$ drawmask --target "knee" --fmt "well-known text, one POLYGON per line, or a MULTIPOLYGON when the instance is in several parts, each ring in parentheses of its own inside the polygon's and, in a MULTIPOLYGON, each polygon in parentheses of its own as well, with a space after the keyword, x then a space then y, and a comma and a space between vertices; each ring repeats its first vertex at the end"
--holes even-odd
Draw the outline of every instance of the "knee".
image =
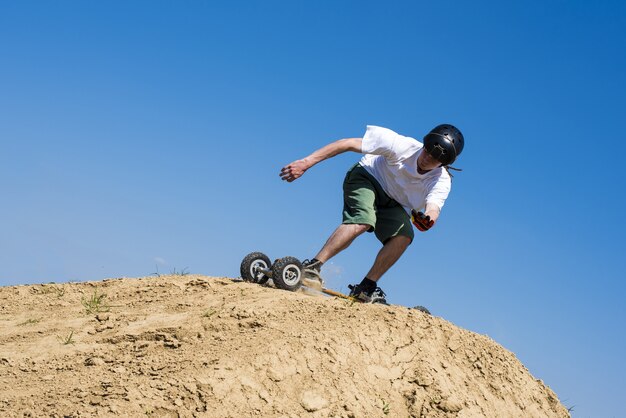
POLYGON ((412 238, 402 235, 397 235, 397 236, 390 238, 388 242, 389 242, 393 241, 394 245, 397 245, 405 249, 412 243, 412 238))
POLYGON ((370 230, 371 226, 366 224, 353 224, 354 226, 354 231, 359 235, 364 233, 370 230))
POLYGON ((368 231, 371 227, 370 225, 364 224, 342 224, 343 228, 344 228, 352 233, 352 235, 357 236, 362 234, 363 233, 368 231))

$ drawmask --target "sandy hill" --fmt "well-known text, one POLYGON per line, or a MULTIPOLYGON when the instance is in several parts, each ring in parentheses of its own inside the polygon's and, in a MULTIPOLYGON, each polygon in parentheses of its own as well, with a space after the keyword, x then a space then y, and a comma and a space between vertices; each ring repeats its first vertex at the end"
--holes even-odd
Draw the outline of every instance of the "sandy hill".
POLYGON ((405 307, 357 304, 338 299, 288 292, 224 278, 186 275, 107 280, 96 282, 0 287, 0 417, 78 417, 101 416, 201 417, 568 417, 568 412, 549 388, 533 377, 514 355, 487 337, 463 330, 444 320, 405 307))

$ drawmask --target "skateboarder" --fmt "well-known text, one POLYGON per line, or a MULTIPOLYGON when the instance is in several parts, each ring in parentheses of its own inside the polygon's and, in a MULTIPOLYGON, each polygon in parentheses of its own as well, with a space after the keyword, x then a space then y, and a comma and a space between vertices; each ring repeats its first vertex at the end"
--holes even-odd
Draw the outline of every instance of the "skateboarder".
POLYGON ((463 151, 464 137, 457 128, 448 124, 435 126, 424 138, 423 143, 382 127, 368 126, 363 138, 347 138, 332 142, 302 159, 294 161, 281 169, 280 177, 288 183, 296 180, 315 164, 344 152, 351 151, 366 154, 348 172, 343 182, 344 203, 342 224, 333 232, 317 255, 303 263, 305 274, 320 278, 319 273, 323 264, 351 244, 355 238, 365 232, 373 232, 383 245, 366 277, 358 284, 349 286, 352 296, 367 302, 386 303, 385 294, 377 283, 386 271, 396 262, 413 240, 414 232, 411 223, 420 231, 425 232, 435 224, 451 188, 451 178, 447 169, 463 151))

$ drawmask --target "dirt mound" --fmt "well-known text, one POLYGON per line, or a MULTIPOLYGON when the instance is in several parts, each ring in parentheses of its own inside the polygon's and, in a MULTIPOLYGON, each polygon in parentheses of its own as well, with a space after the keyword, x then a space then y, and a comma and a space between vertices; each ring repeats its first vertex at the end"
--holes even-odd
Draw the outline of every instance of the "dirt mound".
POLYGON ((106 416, 197 417, 301 417, 569 417, 554 393, 539 380, 534 379, 514 355, 488 338, 459 328, 446 321, 408 308, 355 304, 345 300, 288 292, 226 279, 191 275, 108 280, 97 282, 0 287, 0 416, 65 417, 106 416))

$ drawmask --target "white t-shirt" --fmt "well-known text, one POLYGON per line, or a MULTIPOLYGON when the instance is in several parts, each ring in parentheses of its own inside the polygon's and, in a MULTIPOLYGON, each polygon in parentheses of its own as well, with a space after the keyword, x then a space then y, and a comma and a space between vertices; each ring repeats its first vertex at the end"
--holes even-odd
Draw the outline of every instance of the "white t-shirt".
POLYGON ((441 209, 451 189, 451 178, 447 171, 441 167, 432 170, 422 175, 417 172, 417 159, 423 148, 423 144, 412 138, 403 136, 389 129, 375 126, 368 126, 362 142, 362 153, 365 154, 360 161, 361 165, 377 180, 388 195, 402 205, 410 215, 411 209, 419 210, 425 208, 426 203, 435 204, 441 209))

